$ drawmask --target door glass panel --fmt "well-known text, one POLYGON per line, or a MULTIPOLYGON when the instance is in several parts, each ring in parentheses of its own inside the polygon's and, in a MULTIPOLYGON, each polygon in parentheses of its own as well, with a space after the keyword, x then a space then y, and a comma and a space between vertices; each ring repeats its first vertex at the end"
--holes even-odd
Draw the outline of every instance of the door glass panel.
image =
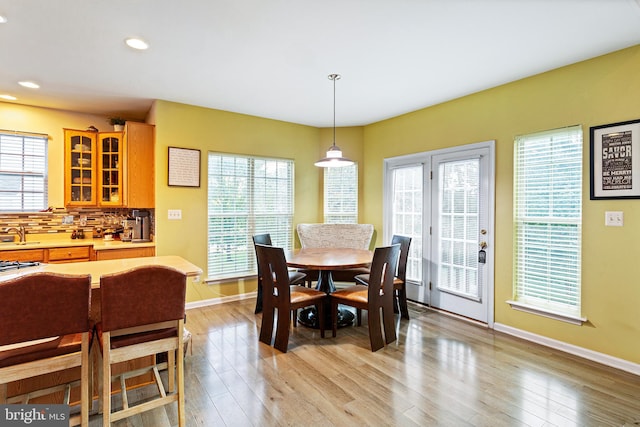
POLYGON ((471 299, 480 300, 481 296, 481 286, 479 282, 478 267, 478 243, 480 164, 479 159, 469 159, 457 161, 441 163, 439 167, 440 184, 439 193, 439 238, 438 289, 444 292, 448 292, 471 299))
POLYGON ((408 166, 399 168, 393 170, 393 195, 392 216, 393 220, 392 233, 400 235, 412 237, 407 263, 407 281, 422 283, 422 254, 423 192, 423 165, 408 166))

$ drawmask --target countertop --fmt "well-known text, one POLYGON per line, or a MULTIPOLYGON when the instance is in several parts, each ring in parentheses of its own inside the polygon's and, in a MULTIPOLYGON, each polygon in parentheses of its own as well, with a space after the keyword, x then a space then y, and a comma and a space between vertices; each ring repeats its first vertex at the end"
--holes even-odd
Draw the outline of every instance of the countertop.
POLYGON ((94 250, 99 251, 103 250, 148 247, 155 247, 155 242, 125 242, 118 240, 105 241, 104 239, 95 239, 89 238, 81 239, 59 238, 55 239, 47 238, 38 239, 38 237, 34 235, 33 240, 29 241, 25 244, 20 244, 16 242, 0 242, 0 251, 15 250, 36 249, 83 246, 92 246, 94 250))
POLYGON ((20 276, 38 272, 51 272, 63 274, 91 274, 92 287, 99 287, 101 275, 125 271, 137 267, 147 265, 162 265, 172 267, 184 273, 189 277, 195 277, 200 276, 203 272, 201 268, 178 256, 170 255, 168 256, 142 257, 111 260, 92 261, 56 264, 42 264, 38 266, 24 268, 16 270, 0 273, 0 282, 12 279, 20 276))

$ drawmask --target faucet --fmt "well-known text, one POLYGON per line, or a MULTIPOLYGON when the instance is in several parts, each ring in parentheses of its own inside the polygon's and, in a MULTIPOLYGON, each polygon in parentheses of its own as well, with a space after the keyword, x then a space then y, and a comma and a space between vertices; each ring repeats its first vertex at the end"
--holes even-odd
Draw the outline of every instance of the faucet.
POLYGON ((4 230, 6 234, 12 231, 15 231, 19 237, 19 242, 22 243, 26 243, 26 231, 24 226, 22 225, 21 225, 17 227, 8 227, 4 230))

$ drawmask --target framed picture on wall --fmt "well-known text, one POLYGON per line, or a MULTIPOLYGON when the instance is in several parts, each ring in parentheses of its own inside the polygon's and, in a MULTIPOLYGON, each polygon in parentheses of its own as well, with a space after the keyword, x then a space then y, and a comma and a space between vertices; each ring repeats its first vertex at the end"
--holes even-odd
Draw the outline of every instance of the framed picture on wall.
POLYGON ((200 187, 200 158, 201 152, 197 149, 193 149, 174 147, 169 146, 168 149, 168 186, 196 187, 200 187))
POLYGON ((640 120, 629 121, 590 127, 590 200, 605 199, 640 198, 640 120))

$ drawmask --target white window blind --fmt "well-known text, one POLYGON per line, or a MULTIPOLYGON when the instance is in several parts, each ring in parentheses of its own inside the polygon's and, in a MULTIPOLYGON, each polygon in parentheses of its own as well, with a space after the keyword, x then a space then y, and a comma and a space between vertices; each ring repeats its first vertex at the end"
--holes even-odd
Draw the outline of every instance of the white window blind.
POLYGON ((219 279, 256 274, 256 262, 252 238, 253 234, 270 233, 274 245, 288 249, 292 248, 293 189, 294 166, 291 160, 261 158, 209 153, 208 160, 208 279, 219 279))
POLYGON ((32 212, 46 209, 48 204, 47 185, 47 135, 40 135, 11 133, 0 133, 0 210, 10 212, 32 212))
POLYGON ((581 305, 581 215, 582 193, 582 131, 580 126, 566 128, 522 136, 515 138, 514 185, 514 223, 515 249, 514 257, 515 301, 547 311, 580 317, 581 305))
POLYGON ((343 167, 330 167, 324 169, 324 223, 358 223, 358 171, 357 164, 343 167))
POLYGON ((407 264, 407 281, 422 282, 422 234, 423 212, 423 164, 399 167, 392 170, 393 187, 392 192, 392 233, 412 237, 407 264))
POLYGON ((478 273, 478 243, 480 216, 480 159, 469 159, 444 162, 439 164, 439 189, 438 236, 439 246, 438 281, 437 286, 441 290, 453 293, 466 298, 480 301, 482 293, 481 283, 482 275, 478 273))

